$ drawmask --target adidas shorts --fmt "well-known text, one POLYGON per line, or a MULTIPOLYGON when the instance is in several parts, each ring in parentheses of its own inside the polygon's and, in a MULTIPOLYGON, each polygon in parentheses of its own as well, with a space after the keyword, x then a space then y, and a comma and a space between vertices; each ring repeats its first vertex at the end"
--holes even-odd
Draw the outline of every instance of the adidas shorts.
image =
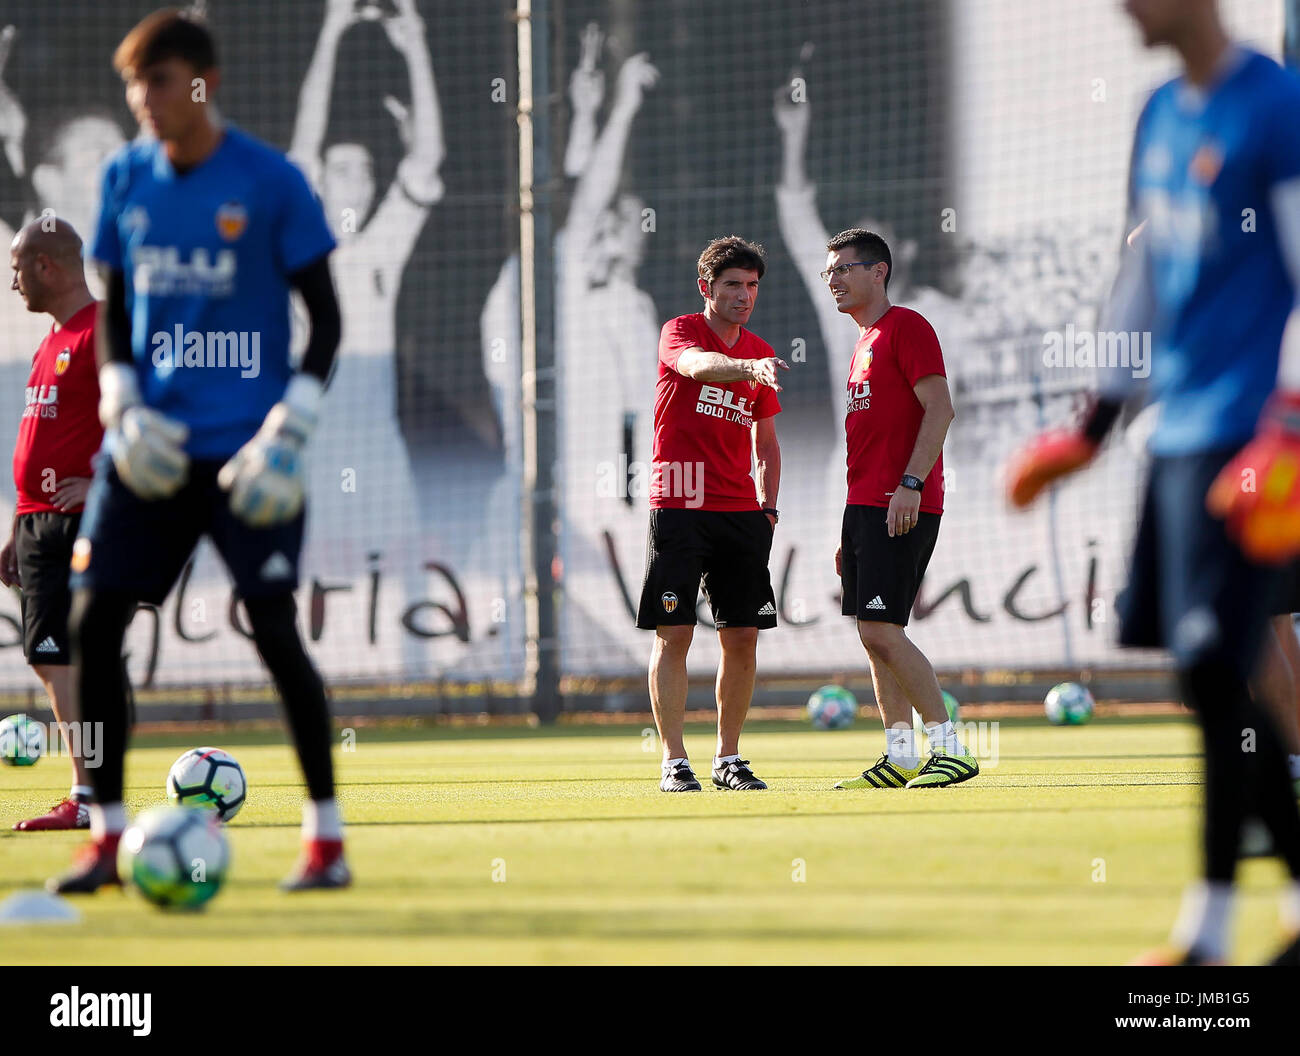
POLYGON ((702 586, 717 628, 740 627, 773 628, 777 625, 775 600, 767 565, 774 533, 768 517, 759 510, 730 512, 683 509, 651 509, 647 551, 647 567, 638 612, 637 627, 650 630, 663 625, 693 625, 697 622, 696 601, 702 586))
POLYGON ((71 599, 69 566, 82 515, 51 512, 36 512, 17 516, 14 527, 15 551, 20 573, 24 655, 29 663, 66 666, 70 661, 67 627, 71 599))
POLYGON ((208 535, 230 573, 240 597, 265 597, 297 589, 298 569, 304 531, 305 509, 288 523, 268 528, 253 528, 236 517, 229 507, 229 495, 218 487, 216 480, 222 461, 192 460, 187 483, 173 497, 155 501, 143 501, 121 482, 109 456, 102 452, 96 458, 96 472, 84 510, 80 534, 73 549, 71 588, 121 591, 144 603, 161 605, 179 577, 202 535, 208 535))
POLYGON ((886 622, 905 627, 936 542, 942 515, 922 512, 916 526, 904 534, 892 537, 887 533, 886 507, 847 505, 843 517, 841 548, 842 613, 863 621, 886 622))

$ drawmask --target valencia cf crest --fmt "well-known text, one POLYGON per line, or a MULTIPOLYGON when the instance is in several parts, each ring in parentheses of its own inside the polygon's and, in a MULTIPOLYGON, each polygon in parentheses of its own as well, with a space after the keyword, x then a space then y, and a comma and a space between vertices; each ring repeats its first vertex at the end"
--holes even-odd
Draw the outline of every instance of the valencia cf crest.
POLYGON ((671 614, 676 608, 678 604, 678 599, 674 592, 665 592, 661 597, 661 602, 665 612, 671 614))
POLYGON ((873 352, 874 346, 870 344, 863 349, 855 354, 855 359, 851 373, 851 377, 855 376, 861 378, 866 376, 870 369, 873 359, 873 352))
POLYGON ((1205 143, 1197 150, 1190 163, 1189 170, 1195 181, 1203 186, 1211 186, 1219 174, 1223 164, 1223 156, 1219 149, 1212 143, 1205 143))
POLYGON ((216 213, 216 226, 222 238, 228 242, 236 241, 241 237, 247 227, 248 217, 246 210, 240 203, 232 201, 223 204, 216 213))
POLYGON ((66 348, 57 355, 55 362, 55 372, 56 376, 60 376, 64 374, 70 364, 70 349, 66 348))

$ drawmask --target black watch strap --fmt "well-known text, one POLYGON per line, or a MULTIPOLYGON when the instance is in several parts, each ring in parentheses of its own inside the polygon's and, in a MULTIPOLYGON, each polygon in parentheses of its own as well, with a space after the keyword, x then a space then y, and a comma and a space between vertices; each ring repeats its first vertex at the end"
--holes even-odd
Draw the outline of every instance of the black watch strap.
POLYGON ((761 512, 765 514, 769 514, 779 521, 779 510, 774 507, 763 507, 761 512))
POLYGON ((922 479, 910 474, 904 474, 900 482, 900 486, 918 492, 922 492, 924 488, 924 482, 922 479))

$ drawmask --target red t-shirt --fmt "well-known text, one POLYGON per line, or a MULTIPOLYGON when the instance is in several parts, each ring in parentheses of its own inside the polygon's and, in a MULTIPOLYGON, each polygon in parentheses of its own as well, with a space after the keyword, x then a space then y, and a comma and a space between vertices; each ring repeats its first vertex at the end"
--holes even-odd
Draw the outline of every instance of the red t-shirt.
MULTIPOLYGON (((71 317, 61 329, 52 328, 34 355, 26 392, 26 402, 13 455, 13 471, 17 494, 16 513, 57 512, 51 502, 55 484, 69 477, 92 477, 91 459, 101 445, 103 430, 98 417, 99 392, 95 348, 96 303, 91 303, 71 317)), ((79 512, 81 506, 65 512, 79 512)))
POLYGON ((711 328, 701 312, 669 320, 661 329, 654 423, 655 430, 649 503, 652 508, 687 508, 729 512, 759 509, 752 471, 752 421, 777 415, 781 408, 774 389, 750 382, 706 383, 683 376, 675 370, 679 355, 690 347, 715 352, 737 359, 760 359, 774 356, 771 346, 743 327, 735 344, 729 348, 711 328))
MULTIPOLYGON (((856 345, 847 383, 846 420, 848 504, 887 507, 912 455, 924 410, 913 389, 917 381, 928 375, 946 376, 941 349, 933 328, 917 311, 894 305, 861 336, 856 345)), ((925 480, 920 507, 921 512, 943 513, 943 463, 941 454, 925 480)))

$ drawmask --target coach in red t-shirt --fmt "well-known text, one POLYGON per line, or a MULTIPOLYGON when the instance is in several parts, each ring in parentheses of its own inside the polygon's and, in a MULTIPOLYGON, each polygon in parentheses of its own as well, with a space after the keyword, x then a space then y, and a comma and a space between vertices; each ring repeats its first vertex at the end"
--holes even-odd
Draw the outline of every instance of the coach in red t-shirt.
POLYGON ((880 235, 852 228, 830 239, 824 280, 840 312, 852 316, 860 331, 849 372, 846 395, 847 497, 841 544, 835 555, 836 572, 842 577, 842 614, 856 617, 859 636, 868 654, 874 690, 886 733, 886 752, 860 776, 840 782, 835 788, 935 787, 963 781, 978 774, 978 763, 961 743, 947 713, 933 666, 905 633, 912 606, 935 545, 943 507, 942 446, 954 414, 941 350, 933 328, 918 312, 888 302, 888 285, 893 257, 880 235), (912 708, 922 717, 931 752, 922 764, 912 724, 912 708))
MULTIPOLYGON (((54 325, 34 355, 13 460, 17 501, 11 537, 0 552, 0 578, 6 586, 21 586, 25 656, 46 689, 57 721, 71 725, 80 719, 72 711, 67 627, 70 604, 69 579, 72 551, 92 473, 91 461, 104 436, 97 409, 99 397, 94 338, 97 305, 85 282, 81 239, 67 222, 48 217, 32 221, 17 234, 11 246, 12 288, 21 295, 29 311, 52 315, 54 325)), ((19 831, 88 828, 90 790, 81 753, 85 740, 79 735, 64 738, 74 763, 74 782, 70 795, 45 815, 15 824, 19 831)))
POLYGON ((717 628, 722 653, 717 681, 718 731, 712 778, 716 787, 734 790, 766 789, 739 754, 739 738, 753 693, 758 629, 776 626, 776 608, 767 565, 776 521, 781 457, 773 418, 779 411, 777 375, 787 364, 774 356, 772 348, 746 329, 766 265, 761 247, 733 235, 709 243, 696 266, 704 312, 671 319, 661 330, 656 392, 647 567, 636 626, 657 631, 649 672, 651 700, 663 748, 662 791, 698 791, 701 787, 689 763, 682 738, 687 690, 687 656, 696 623, 696 599, 702 584, 717 628), (757 466, 757 486, 751 470, 751 453, 757 466))

